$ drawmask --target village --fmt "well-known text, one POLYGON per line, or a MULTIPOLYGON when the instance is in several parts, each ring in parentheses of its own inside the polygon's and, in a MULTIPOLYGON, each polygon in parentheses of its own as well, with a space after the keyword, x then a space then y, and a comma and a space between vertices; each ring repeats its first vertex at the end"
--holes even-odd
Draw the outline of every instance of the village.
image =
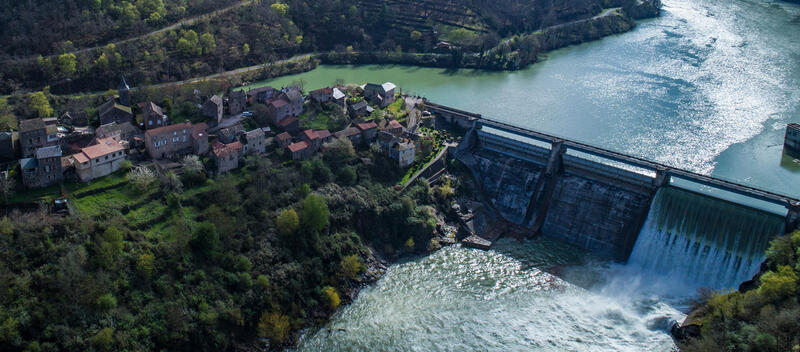
POLYGON ((247 89, 230 89, 223 95, 204 96, 195 89, 197 111, 205 120, 198 122, 174 121, 153 101, 133 102, 130 88, 123 76, 115 95, 97 108, 99 126, 74 126, 68 114, 59 118, 36 118, 19 121, 19 130, 0 133, 0 158, 17 161, 18 169, 8 167, 1 176, 9 183, 17 183, 17 193, 49 187, 66 182, 89 182, 105 177, 122 169, 127 170, 137 167, 148 167, 157 173, 175 172, 182 175, 183 159, 192 154, 203 160, 205 171, 210 175, 219 175, 238 169, 247 156, 268 154, 279 160, 307 160, 326 150, 326 145, 338 139, 348 141, 357 149, 365 149, 375 144, 398 169, 409 169, 420 157, 421 152, 429 153, 437 148, 432 145, 434 139, 419 131, 421 126, 431 126, 433 121, 429 113, 418 109, 422 99, 402 95, 393 83, 350 85, 339 84, 312 90, 304 94, 301 87, 290 86, 279 89, 267 86, 247 89), (329 126, 339 126, 339 130, 330 130, 329 126))

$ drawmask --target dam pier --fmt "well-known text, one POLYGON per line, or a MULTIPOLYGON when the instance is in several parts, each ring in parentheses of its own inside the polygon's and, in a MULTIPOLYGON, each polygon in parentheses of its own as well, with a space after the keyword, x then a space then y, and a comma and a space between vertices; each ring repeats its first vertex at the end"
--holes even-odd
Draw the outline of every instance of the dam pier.
POLYGON ((677 265, 672 261, 681 260, 681 250, 687 257, 683 259, 703 268, 699 274, 720 276, 720 285, 749 277, 757 267, 771 238, 797 228, 800 223, 800 199, 677 168, 486 118, 480 115, 425 101, 425 108, 436 116, 436 127, 456 127, 467 132, 452 155, 466 165, 495 209, 504 220, 528 229, 531 234, 552 237, 598 254, 607 255, 619 261, 651 260, 643 265, 656 270, 666 270, 677 265), (671 258, 657 264, 662 252, 671 252, 671 258), (768 212, 752 204, 770 204, 768 212), (698 263, 707 259, 714 263, 698 263))

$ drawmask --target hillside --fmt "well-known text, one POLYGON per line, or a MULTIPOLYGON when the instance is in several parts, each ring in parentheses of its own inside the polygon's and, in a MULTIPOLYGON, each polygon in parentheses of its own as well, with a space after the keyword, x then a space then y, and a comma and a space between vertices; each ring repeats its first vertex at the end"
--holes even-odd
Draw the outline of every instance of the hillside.
MULTIPOLYGON (((123 73, 134 85, 178 81, 314 52, 392 52, 452 54, 479 53, 495 47, 506 39, 554 26, 573 23, 592 18, 609 8, 620 7, 622 12, 610 19, 628 24, 603 26, 614 29, 606 33, 579 35, 588 39, 629 29, 643 6, 634 0, 571 0, 567 1, 475 0, 420 1, 402 0, 318 0, 290 0, 285 3, 262 1, 185 2, 180 0, 139 0, 134 3, 110 1, 62 2, 51 6, 47 0, 14 5, 3 17, 5 43, 1 52, 0 92, 7 94, 17 90, 37 90, 49 85, 54 93, 62 93, 105 90, 123 73), (157 17, 163 12, 163 19, 155 20, 142 14, 150 11, 157 17), (47 27, 59 28, 44 35, 40 29, 47 27), (131 14, 119 13, 120 6, 130 10, 131 14)), ((504 64, 479 64, 481 68, 503 69, 515 66, 504 64)), ((644 2, 653 5, 657 14, 658 1, 644 2)), ((459 61, 452 61, 451 66, 463 66, 459 61)), ((564 45, 576 42, 568 39, 564 45)))

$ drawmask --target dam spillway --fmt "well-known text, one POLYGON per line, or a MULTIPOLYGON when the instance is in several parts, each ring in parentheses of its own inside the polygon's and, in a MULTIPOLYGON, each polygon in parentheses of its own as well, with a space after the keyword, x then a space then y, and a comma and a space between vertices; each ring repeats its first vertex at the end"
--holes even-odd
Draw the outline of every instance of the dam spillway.
MULTIPOLYGON (((505 220, 528 228, 532 234, 553 237, 596 253, 608 255, 620 261, 653 259, 646 249, 679 255, 690 255, 695 265, 691 270, 683 268, 687 276, 715 275, 708 285, 728 285, 749 275, 772 237, 796 228, 800 219, 800 201, 790 197, 669 166, 484 118, 480 115, 432 103, 426 101, 426 108, 435 114, 437 125, 461 128, 468 132, 454 153, 471 171, 486 196, 505 220), (721 199, 718 193, 728 193, 739 197, 776 206, 786 212, 765 218, 742 215, 736 212, 740 210, 746 214, 761 214, 747 203, 721 199), (685 181, 714 191, 710 192, 679 193, 685 181), (676 198, 702 206, 685 208, 665 206, 676 198), (700 217, 715 219, 708 222, 699 221, 700 217)), ((665 271, 674 262, 647 262, 651 270, 665 271)))

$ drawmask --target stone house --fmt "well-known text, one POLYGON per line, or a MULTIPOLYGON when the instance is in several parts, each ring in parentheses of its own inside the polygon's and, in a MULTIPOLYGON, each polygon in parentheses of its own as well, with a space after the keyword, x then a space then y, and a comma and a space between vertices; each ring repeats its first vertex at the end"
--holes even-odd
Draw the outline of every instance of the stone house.
POLYGON ((19 160, 20 167, 23 184, 30 189, 46 187, 55 184, 63 180, 62 163, 61 165, 62 149, 57 145, 39 148, 35 151, 33 158, 27 158, 19 160))
POLYGON ((354 127, 349 127, 345 129, 340 131, 333 134, 338 138, 346 138, 350 140, 353 145, 358 145, 361 141, 361 132, 358 128, 354 127))
POLYGON ((347 105, 348 112, 351 118, 355 119, 358 118, 370 115, 374 109, 370 107, 367 101, 361 101, 355 103, 347 105))
POLYGON ((323 145, 332 141, 334 137, 333 136, 329 130, 317 130, 314 132, 316 132, 323 145))
POLYGON ((213 150, 212 154, 217 166, 217 172, 221 174, 238 168, 238 162, 243 149, 243 145, 239 141, 228 144, 223 144, 219 142, 215 142, 213 146, 213 150))
POLYGON ((343 108, 346 108, 347 102, 346 98, 346 94, 343 91, 336 87, 334 87, 333 90, 332 97, 332 101, 343 108))
POLYGON ((290 143, 291 145, 292 137, 288 132, 284 132, 282 133, 277 135, 276 137, 276 141, 279 148, 287 148, 290 143))
POLYGON ((139 129, 129 122, 123 123, 115 123, 100 126, 95 130, 95 135, 98 139, 111 138, 119 142, 123 142, 123 146, 127 149, 134 147, 141 142, 143 135, 139 129))
POLYGON ((404 128, 397 120, 390 120, 382 130, 388 132, 396 136, 401 136, 403 132, 404 128))
POLYGON ((310 129, 306 129, 301 134, 301 139, 306 142, 311 150, 315 152, 322 146, 322 141, 316 131, 310 129))
POLYGON ((303 98, 302 94, 299 90, 291 88, 281 93, 275 98, 268 101, 267 106, 267 111, 268 117, 273 124, 279 125, 285 119, 289 117, 297 117, 301 115, 303 111, 303 98))
POLYGON ((162 108, 152 102, 148 102, 140 105, 142 112, 142 121, 145 130, 163 127, 168 124, 167 117, 163 112, 162 108))
POLYGON ((57 134, 57 130, 56 126, 50 125, 46 125, 44 119, 38 118, 33 119, 23 120, 19 122, 19 140, 21 152, 23 158, 32 158, 37 149, 58 144, 59 139, 57 134))
POLYGON ((393 159, 397 160, 400 168, 405 168, 413 164, 415 159, 415 143, 408 141, 403 141, 394 144, 390 150, 389 156, 393 159))
POLYGON ((265 104, 270 100, 277 97, 281 92, 269 86, 255 88, 247 91, 247 99, 251 104, 260 103, 265 104))
POLYGON ((223 113, 223 102, 221 97, 214 95, 210 98, 203 104, 202 109, 202 114, 207 117, 212 119, 218 123, 222 121, 223 113))
POLYGON ((284 130, 292 133, 296 133, 299 129, 299 121, 297 117, 291 116, 285 118, 277 124, 280 128, 284 130))
POLYGON ((296 143, 290 144, 287 148, 291 154, 293 160, 304 160, 314 153, 313 152, 310 147, 308 143, 304 141, 301 141, 296 143))
POLYGON ((133 121, 133 114, 130 106, 124 105, 116 101, 116 99, 112 99, 102 104, 98 109, 98 113, 101 125, 108 124, 114 122, 121 123, 133 121))
POLYGON ((195 154, 200 155, 205 154, 208 150, 208 136, 206 131, 207 125, 203 123, 194 126, 189 122, 185 122, 146 131, 144 139, 146 148, 150 157, 154 159, 173 158, 187 154, 195 154))
POLYGON ((356 124, 356 126, 361 132, 362 136, 361 138, 363 143, 371 143, 375 140, 377 133, 377 124, 371 120, 370 122, 360 123, 356 124))
POLYGON ((18 136, 19 136, 17 132, 0 132, 0 162, 16 160, 16 152, 18 144, 18 136))
POLYGON ((333 101, 333 96, 334 88, 326 87, 315 90, 308 92, 311 99, 321 104, 333 101))
POLYGON ((263 154, 266 150, 266 142, 265 133, 262 129, 258 128, 251 131, 246 132, 242 137, 243 150, 244 154, 248 155, 252 155, 263 154))
POLYGON ((247 95, 244 91, 238 90, 240 91, 233 91, 229 94, 227 98, 228 108, 228 113, 231 115, 237 115, 242 113, 245 111, 247 102, 247 95))
POLYGON ((364 97, 372 103, 378 105, 382 108, 384 108, 391 104, 395 101, 395 91, 396 87, 392 82, 388 82, 381 84, 377 84, 371 83, 367 84, 363 87, 364 93, 364 97))
POLYGON ((244 127, 241 125, 236 125, 221 129, 217 134, 217 138, 220 142, 224 144, 228 144, 238 140, 241 135, 245 133, 244 127))
POLYGON ((80 153, 71 155, 75 162, 73 164, 79 178, 82 182, 87 182, 97 178, 106 176, 118 170, 121 166, 122 161, 126 160, 125 148, 123 144, 110 137, 106 138, 98 139, 96 144, 88 147, 82 148, 80 153))

